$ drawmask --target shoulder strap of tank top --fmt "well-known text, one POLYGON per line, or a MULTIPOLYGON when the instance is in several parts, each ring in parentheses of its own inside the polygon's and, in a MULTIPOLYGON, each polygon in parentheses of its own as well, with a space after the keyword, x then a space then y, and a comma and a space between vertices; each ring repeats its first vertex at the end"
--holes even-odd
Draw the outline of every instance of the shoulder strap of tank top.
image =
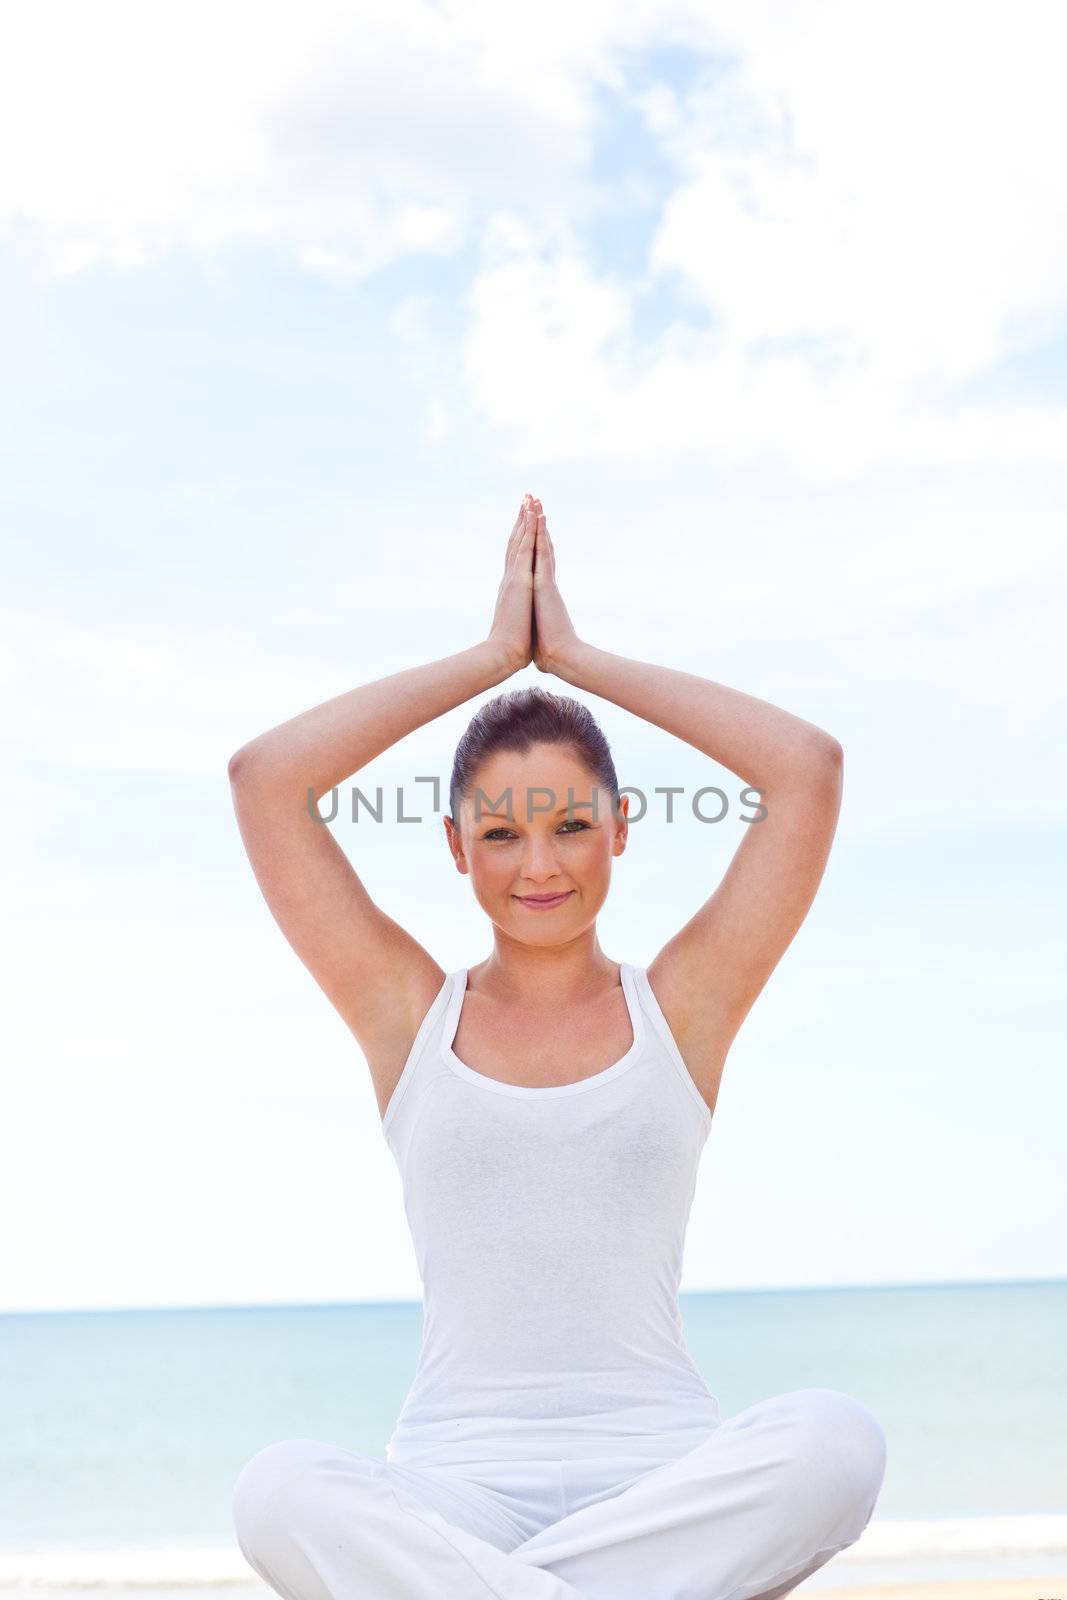
POLYGON ((398 1111, 411 1085, 426 1050, 432 1039, 438 1038, 452 1016, 462 995, 460 984, 465 984, 466 969, 446 973, 444 981, 420 1024, 403 1069, 390 1098, 381 1126, 382 1135, 388 1137, 398 1111))
POLYGON ((657 1000, 647 975, 647 968, 631 967, 629 969, 644 1011, 661 1042, 671 1062, 679 1074, 687 1091, 702 1114, 706 1128, 711 1124, 712 1112, 696 1084, 682 1056, 667 1020, 657 1000))

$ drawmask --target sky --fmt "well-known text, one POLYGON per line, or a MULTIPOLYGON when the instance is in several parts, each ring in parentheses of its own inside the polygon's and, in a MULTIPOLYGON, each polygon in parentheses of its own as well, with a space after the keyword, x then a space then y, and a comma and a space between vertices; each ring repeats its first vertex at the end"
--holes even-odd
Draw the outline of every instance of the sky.
MULTIPOLYGON (((401 1190, 359 1046, 273 923, 240 845, 226 771, 229 754, 259 732, 360 683, 459 652, 488 636, 510 526, 525 490, 544 501, 563 595, 580 636, 608 651, 697 673, 779 705, 829 730, 845 748, 845 797, 831 859, 811 912, 734 1040, 703 1159, 688 1237, 683 1289, 1028 1279, 1067 1275, 1063 622, 1067 469, 1067 105, 1060 82, 1067 22, 1054 4, 557 3, 69 5, 46 0, 0 18, 0 474, 4 871, 3 1145, 0 1310, 301 1303, 419 1297, 401 1190)), ((639 716, 528 668, 515 677, 585 699, 607 733, 621 781, 648 794, 597 927, 606 954, 644 967, 715 888, 742 836, 736 810, 711 830, 685 814, 669 825, 655 785, 742 787, 740 779, 639 716)), ((333 830, 375 899, 451 970, 483 960, 492 936, 416 775, 447 774, 467 720, 502 684, 411 734, 353 778, 366 792, 403 785, 419 826, 337 822, 333 830)))

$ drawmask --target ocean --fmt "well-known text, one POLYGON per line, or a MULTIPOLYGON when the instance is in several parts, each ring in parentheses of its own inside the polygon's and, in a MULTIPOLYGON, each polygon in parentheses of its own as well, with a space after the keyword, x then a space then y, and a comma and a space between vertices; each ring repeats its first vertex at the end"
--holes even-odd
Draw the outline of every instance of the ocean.
MULTIPOLYGON (((19 1594, 139 1595, 239 1585, 269 1594, 238 1551, 230 1524, 230 1491, 241 1465, 262 1446, 287 1437, 315 1437, 381 1455, 414 1371, 421 1330, 421 1306, 397 1303, 0 1314, 0 1588, 19 1594)), ((888 1436, 888 1466, 878 1509, 861 1541, 803 1584, 802 1592, 913 1579, 1019 1576, 1067 1572, 1067 1281, 684 1293, 680 1299, 687 1343, 725 1417, 769 1395, 812 1385, 844 1389, 872 1409, 888 1436)))

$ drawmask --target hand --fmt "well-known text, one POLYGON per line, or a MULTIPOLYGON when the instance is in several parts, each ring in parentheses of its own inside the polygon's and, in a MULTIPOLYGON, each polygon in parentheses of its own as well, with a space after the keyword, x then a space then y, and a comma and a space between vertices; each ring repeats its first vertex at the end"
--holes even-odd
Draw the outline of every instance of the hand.
POLYGON ((498 646, 511 672, 519 671, 532 660, 533 564, 537 522, 531 495, 526 495, 524 499, 507 545, 504 574, 499 590, 489 640, 498 646))
POLYGON ((533 577, 533 600, 534 618, 532 640, 532 658, 539 671, 552 672, 561 663, 570 649, 580 643, 557 585, 554 550, 540 501, 535 499, 533 505, 536 516, 536 541, 533 577))

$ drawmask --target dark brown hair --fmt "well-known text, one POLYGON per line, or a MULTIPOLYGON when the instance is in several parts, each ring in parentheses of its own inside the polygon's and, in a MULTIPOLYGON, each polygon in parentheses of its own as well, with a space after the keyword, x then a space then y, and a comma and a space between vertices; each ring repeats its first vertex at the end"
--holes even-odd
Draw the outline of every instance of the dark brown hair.
POLYGON ((600 786, 608 790, 613 813, 618 816, 620 800, 616 771, 608 742, 588 707, 571 697, 554 694, 534 685, 502 693, 484 704, 473 717, 457 746, 450 784, 450 817, 456 826, 459 802, 471 793, 477 769, 486 758, 499 751, 513 751, 524 755, 536 743, 556 743, 568 747, 588 768, 600 786))

